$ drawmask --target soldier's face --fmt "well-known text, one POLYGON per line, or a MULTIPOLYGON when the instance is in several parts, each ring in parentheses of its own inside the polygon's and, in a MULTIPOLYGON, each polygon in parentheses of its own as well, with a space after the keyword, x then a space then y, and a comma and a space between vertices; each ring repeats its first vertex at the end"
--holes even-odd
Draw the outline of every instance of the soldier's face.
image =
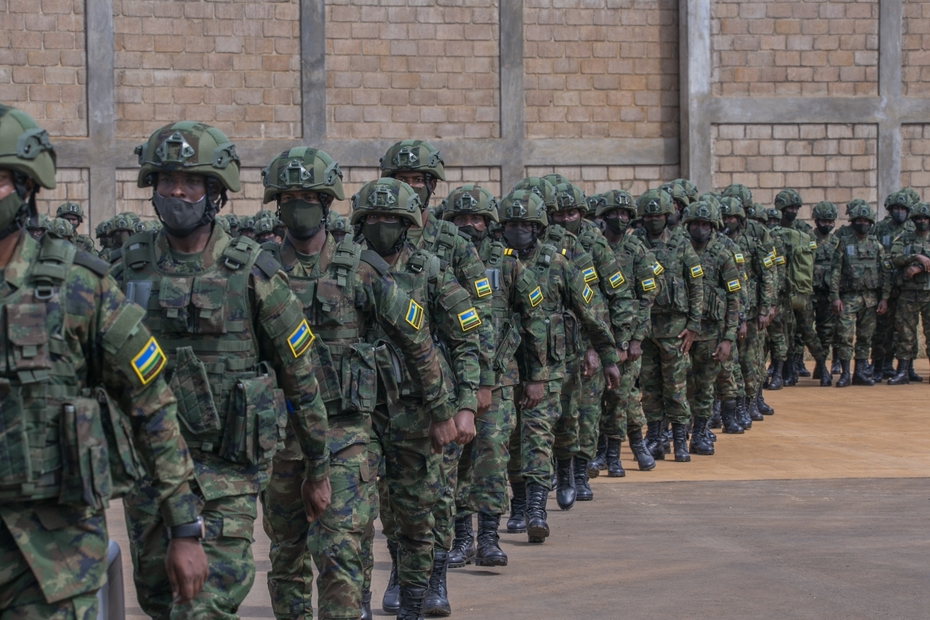
POLYGON ((384 224, 395 224, 400 222, 400 217, 396 215, 380 213, 366 215, 365 223, 372 225, 383 223, 384 224))
POLYGON ((471 227, 479 232, 483 232, 486 228, 486 224, 484 216, 473 214, 463 214, 461 215, 456 215, 452 221, 458 227, 471 227))
POLYGON ((573 209, 569 209, 565 211, 558 211, 550 214, 551 219, 556 223, 561 225, 568 222, 572 222, 581 219, 581 213, 580 209, 575 208, 573 209))
POLYGON ((73 225, 76 230, 80 225, 80 218, 73 214, 66 214, 61 217, 73 225))
POLYGON ((394 178, 407 184, 415 189, 429 187, 430 191, 434 191, 438 180, 434 178, 427 180, 427 176, 425 173, 412 171, 403 171, 395 174, 394 178))
POLYGON ((173 197, 192 203, 199 202, 206 194, 206 180, 202 175, 180 172, 170 172, 168 173, 159 173, 157 181, 156 190, 160 195, 166 198, 173 197))
POLYGON ((322 204, 321 195, 315 191, 285 191, 280 194, 279 202, 282 204, 296 200, 301 200, 308 203, 313 203, 322 204))

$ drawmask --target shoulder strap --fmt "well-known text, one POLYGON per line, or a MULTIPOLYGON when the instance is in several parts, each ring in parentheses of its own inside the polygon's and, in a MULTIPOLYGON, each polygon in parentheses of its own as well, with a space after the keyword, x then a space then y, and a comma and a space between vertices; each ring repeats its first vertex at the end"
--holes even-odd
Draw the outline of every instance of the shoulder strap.
POLYGON ((487 264, 492 267, 498 267, 502 264, 503 256, 505 256, 506 249, 501 242, 495 242, 491 244, 491 249, 487 264))
POLYGON ((261 252, 255 262, 255 264, 268 278, 272 278, 277 272, 283 268, 276 256, 275 256, 269 251, 262 248, 261 252))
POLYGON ((566 233, 565 229, 558 225, 552 224, 547 227, 547 234, 545 242, 550 243, 555 246, 560 247, 563 239, 566 233))
POLYGON ((348 275, 357 270, 360 259, 360 255, 362 251, 361 247, 349 241, 344 240, 336 245, 335 255, 332 260, 331 264, 336 273, 337 285, 341 287, 345 287, 349 280, 348 275))
MULTIPOLYGON (((266 248, 264 244, 260 245, 253 240, 246 237, 240 236, 230 242, 221 256, 224 262, 224 266, 235 271, 247 267, 251 267, 263 252, 267 252, 270 248, 266 248)), ((276 273, 277 268, 272 274, 276 273)))
POLYGON ((590 252, 593 245, 599 241, 599 236, 596 227, 583 225, 577 236, 577 240, 583 247, 585 251, 590 252))
POLYGON ((66 240, 56 238, 50 235, 43 235, 40 244, 38 258, 29 273, 29 279, 37 290, 37 298, 44 298, 44 294, 40 295, 38 290, 60 286, 66 278, 77 252, 76 247, 66 240))
POLYGON ((390 265, 379 255, 375 251, 368 249, 363 249, 360 253, 360 260, 371 266, 379 275, 384 276, 390 272, 390 265))
MULTIPOLYGON (((154 253, 155 232, 145 231, 130 236, 125 246, 127 250, 122 256, 122 260, 125 267, 135 270, 143 269, 147 263, 154 262, 155 258, 154 253)), ((112 251, 109 257, 111 263, 116 263, 112 251)))
POLYGON ((78 251, 74 259, 74 264, 82 266, 88 269, 102 278, 109 272, 110 264, 95 256, 85 251, 78 251))

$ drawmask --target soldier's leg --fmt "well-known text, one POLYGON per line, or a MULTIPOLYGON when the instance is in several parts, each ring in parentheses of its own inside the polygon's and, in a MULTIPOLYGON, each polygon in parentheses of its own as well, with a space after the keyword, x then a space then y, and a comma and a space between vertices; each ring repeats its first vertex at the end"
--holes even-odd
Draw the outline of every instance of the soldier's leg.
MULTIPOLYGON (((691 411, 687 396, 687 376, 691 368, 690 357, 680 351, 681 341, 676 338, 664 338, 658 340, 661 368, 661 375, 662 381, 660 393, 666 418, 674 424, 686 425, 691 421, 691 411)), ((642 378, 646 371, 644 366, 642 378)))
POLYGON ((130 554, 133 565, 133 579, 139 604, 142 610, 149 616, 158 620, 167 619, 170 615, 173 600, 171 586, 165 566, 166 551, 169 543, 165 525, 155 502, 149 499, 147 491, 151 489, 150 484, 143 483, 130 491, 122 500, 130 545, 130 554))
POLYGON ((642 357, 633 363, 633 369, 632 386, 628 393, 630 395, 625 400, 626 405, 623 418, 626 424, 624 431, 627 436, 643 429, 647 423, 641 400, 642 394, 638 385, 641 375, 642 357))
MULTIPOLYGON (((800 335, 800 339, 804 346, 806 346, 815 360, 821 360, 827 358, 816 331, 815 326, 815 318, 812 295, 806 295, 803 308, 796 313, 797 321, 797 331, 800 335)), ((798 351, 798 355, 803 356, 803 347, 798 351)))
POLYGON ((510 456, 509 443, 516 416, 514 404, 514 391, 512 387, 498 388, 492 392, 492 405, 487 413, 476 419, 476 435, 472 456, 474 465, 472 481, 464 505, 465 509, 471 513, 479 512, 498 516, 505 512, 507 499, 507 472, 510 456))
POLYGON ((536 407, 524 408, 520 411, 521 425, 521 476, 527 485, 534 484, 551 490, 553 446, 554 442, 553 427, 561 415, 561 404, 562 384, 561 380, 553 380, 546 383, 544 397, 536 407))
POLYGON ((629 427, 629 422, 627 418, 627 408, 634 395, 638 401, 638 393, 634 394, 635 386, 635 363, 627 362, 618 366, 620 373, 620 381, 618 386, 611 390, 605 390, 603 399, 604 407, 599 430, 609 439, 620 441, 625 440, 629 427))
POLYGON ((453 442, 444 447, 440 467, 441 492, 437 501, 432 510, 434 524, 433 528, 434 542, 436 548, 448 551, 451 547, 454 534, 453 523, 455 515, 455 498, 458 476, 458 466, 463 447, 453 442))
POLYGON ((331 504, 323 514, 310 525, 308 550, 319 572, 317 583, 319 595, 319 620, 359 618, 366 561, 362 549, 362 542, 371 519, 376 489, 374 474, 370 469, 367 449, 364 444, 354 444, 330 456, 331 504))
POLYGON ((600 424, 602 399, 606 386, 606 381, 601 371, 597 369, 591 377, 582 377, 578 405, 579 416, 578 451, 578 457, 587 462, 593 460, 596 454, 597 447, 598 429, 600 424))
POLYGON ((554 453, 557 460, 570 459, 579 453, 579 400, 582 383, 581 369, 582 365, 582 358, 578 356, 575 360, 566 364, 565 372, 560 399, 560 414, 553 428, 554 436, 554 453))
POLYGON ((855 360, 868 360, 871 350, 872 339, 875 331, 877 318, 876 307, 873 306, 869 307, 864 307, 856 314, 856 332, 855 355, 855 360))
POLYGON ((886 373, 892 371, 893 347, 893 339, 895 320, 900 292, 895 286, 888 300, 886 314, 876 316, 876 325, 872 340, 872 359, 877 362, 881 362, 881 367, 876 366, 873 370, 874 378, 879 381, 882 377, 880 373, 886 373))
POLYGON ((904 290, 901 294, 898 301, 894 325, 893 349, 895 358, 906 361, 916 359, 918 354, 917 324, 921 317, 921 305, 916 291, 904 290))
POLYGON ((522 408, 519 406, 522 399, 522 389, 519 385, 514 387, 514 419, 508 440, 508 448, 507 473, 508 480, 512 484, 516 483, 523 484, 522 469, 522 439, 523 435, 522 426, 522 408))
POLYGON ((372 494, 368 522, 365 526, 362 539, 361 550, 363 570, 363 593, 370 594, 372 572, 374 565, 374 555, 375 521, 379 518, 381 505, 379 489, 380 481, 383 477, 384 465, 382 447, 380 435, 373 430, 370 434, 370 440, 367 448, 368 460, 368 470, 376 482, 372 494))
POLYGON ((712 414, 714 392, 717 376, 720 372, 720 364, 712 357, 716 344, 716 340, 703 340, 694 342, 689 353, 691 360, 691 370, 688 380, 688 392, 692 395, 690 400, 691 410, 695 418, 709 420, 712 414))
POLYGON ((305 465, 303 460, 289 460, 280 458, 280 453, 275 457, 269 483, 261 495, 263 518, 263 528, 270 540, 270 556, 271 567, 267 576, 267 584, 275 617, 280 620, 291 619, 313 619, 312 593, 313 571, 311 557, 307 550, 307 537, 310 527, 305 518, 301 492, 301 486, 304 479, 305 465))
POLYGON ((836 318, 832 311, 828 293, 819 292, 814 294, 814 308, 816 332, 822 348, 824 355, 828 354, 834 345, 834 338, 836 318))
POLYGON ((847 363, 853 358, 853 346, 855 337, 856 325, 856 320, 858 308, 854 298, 850 297, 846 297, 842 299, 843 305, 843 312, 837 317, 836 328, 836 344, 840 360, 847 363))
POLYGON ((639 377, 642 409, 648 423, 661 422, 665 415, 663 396, 663 370, 662 353, 659 343, 650 337, 642 342, 641 371, 639 377))

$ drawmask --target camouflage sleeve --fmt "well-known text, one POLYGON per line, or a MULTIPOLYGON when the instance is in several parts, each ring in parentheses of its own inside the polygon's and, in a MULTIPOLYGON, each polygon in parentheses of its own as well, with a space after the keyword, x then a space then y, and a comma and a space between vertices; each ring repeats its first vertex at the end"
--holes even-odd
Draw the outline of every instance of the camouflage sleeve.
POLYGON ((893 265, 898 268, 904 268, 919 261, 916 253, 905 253, 906 240, 902 238, 897 238, 891 246, 890 255, 890 259, 893 265))
POLYGON ((307 323, 300 304, 289 288, 286 276, 280 271, 269 279, 260 269, 254 268, 251 273, 250 284, 255 332, 266 337, 259 339, 261 360, 269 362, 276 372, 278 386, 283 390, 288 402, 289 418, 307 464, 307 478, 315 482, 328 477, 329 456, 327 445, 328 420, 309 353, 314 337, 307 323))
POLYGON ((651 335, 652 322, 651 317, 651 309, 664 283, 662 275, 662 269, 652 251, 640 243, 634 262, 636 294, 639 302, 637 325, 630 339, 641 342, 651 335))
POLYGON ((835 249, 831 263, 830 278, 830 302, 840 300, 840 285, 842 269, 844 247, 841 242, 835 249))
POLYGON ((548 343, 547 315, 542 308, 542 297, 531 293, 540 289, 535 273, 521 262, 511 257, 505 258, 504 266, 513 272, 513 284, 511 288, 510 307, 519 315, 520 323, 521 347, 529 376, 522 378, 528 381, 547 381, 549 377, 549 369, 547 361, 548 343))
POLYGON ((592 254, 595 270, 594 276, 605 299, 616 342, 629 342, 632 338, 633 329, 638 301, 634 296, 629 274, 624 274, 622 269, 616 258, 605 241, 598 240, 592 247, 592 254))
POLYGON ((134 444, 142 456, 151 479, 152 499, 160 505, 163 518, 169 526, 192 522, 200 515, 201 501, 190 489, 194 476, 193 464, 187 445, 181 435, 177 415, 176 399, 163 378, 162 371, 168 359, 142 321, 145 312, 138 306, 126 300, 113 278, 108 276, 101 279, 82 267, 72 267, 67 284, 67 303, 64 326, 66 340, 80 342, 82 358, 89 361, 88 385, 103 385, 124 416, 128 415, 133 430, 134 444))
POLYGON ((733 255, 727 250, 722 253, 724 260, 720 273, 720 285, 726 293, 726 312, 722 340, 736 341, 740 320, 740 302, 743 292, 741 273, 733 255))
POLYGON ((585 282, 581 272, 571 261, 561 260, 561 256, 556 254, 550 271, 561 265, 563 272, 562 280, 565 284, 565 306, 573 311, 598 354, 603 365, 617 363, 618 359, 616 345, 610 325, 598 314, 595 300, 596 292, 585 282))
POLYGON ((688 292, 689 306, 687 329, 692 331, 699 332, 701 327, 701 318, 703 314, 703 272, 700 259, 689 242, 683 245, 683 268, 682 277, 688 292))
POLYGON ((878 253, 879 271, 881 282, 881 299, 887 300, 891 295, 891 291, 894 280, 895 269, 888 254, 879 243, 878 253))
POLYGON ((763 241, 757 239, 755 249, 756 261, 760 272, 759 293, 759 311, 767 310, 775 305, 776 293, 776 279, 777 275, 770 249, 763 241))
POLYGON ((370 303, 374 317, 385 333, 403 352, 409 369, 417 375, 413 379, 422 389, 424 404, 429 411, 441 410, 448 400, 448 396, 443 389, 444 384, 438 349, 434 345, 428 323, 422 322, 418 325, 406 320, 412 301, 396 283, 390 274, 381 275, 362 263, 358 278, 359 286, 370 303))
POLYGON ((439 275, 434 294, 430 302, 431 306, 430 311, 437 327, 437 335, 447 348, 456 385, 456 409, 469 409, 477 413, 477 391, 480 379, 479 358, 480 339, 478 329, 483 322, 473 304, 468 292, 461 287, 450 270, 442 270, 439 275))
POLYGON ((481 295, 487 284, 484 265, 473 244, 460 236, 456 236, 454 252, 456 262, 454 275, 462 287, 468 291, 481 323, 477 328, 479 343, 479 361, 480 371, 479 386, 494 386, 498 382, 493 367, 493 363, 497 336, 494 332, 494 325, 490 295, 481 295))

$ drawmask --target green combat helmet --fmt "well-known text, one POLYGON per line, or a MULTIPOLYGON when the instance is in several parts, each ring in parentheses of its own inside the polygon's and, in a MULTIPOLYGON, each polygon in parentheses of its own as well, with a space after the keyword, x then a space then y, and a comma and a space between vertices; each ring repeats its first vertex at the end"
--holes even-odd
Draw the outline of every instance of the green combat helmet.
POLYGON ((101 222, 96 226, 95 231, 95 235, 98 240, 102 242, 109 234, 110 230, 110 220, 108 219, 101 222))
POLYGON ((754 202, 749 205, 744 205, 747 218, 758 221, 765 224, 767 220, 766 210, 762 204, 754 202))
POLYGON ((849 220, 852 221, 859 218, 863 218, 867 219, 874 224, 876 220, 875 213, 871 206, 865 201, 860 199, 856 199, 860 201, 850 209, 849 216, 849 220))
POLYGON ((238 231, 240 226, 240 222, 239 217, 232 213, 228 213, 230 214, 226 214, 225 218, 229 224, 230 234, 234 236, 238 235, 238 231))
POLYGON ((80 205, 73 202, 65 202, 58 206, 56 210, 56 218, 63 218, 67 219, 76 227, 81 225, 85 218, 85 215, 80 205), (78 221, 71 221, 75 219, 78 221))
POLYGON ((52 219, 48 219, 46 225, 48 233, 53 236, 73 242, 75 231, 73 225, 65 219, 56 217, 52 219))
POLYGON ((0 104, 0 170, 6 170, 12 173, 15 191, 0 201, 0 238, 4 238, 20 229, 28 217, 36 215, 35 196, 40 186, 47 189, 55 189, 56 153, 49 140, 48 133, 37 125, 27 113, 5 105, 0 104), (32 180, 35 184, 32 190, 27 188, 27 180, 32 180))
POLYGON ((708 202, 715 206, 719 211, 721 203, 720 200, 725 196, 711 192, 706 192, 697 198, 694 202, 701 201, 708 202))
POLYGON ((752 193, 745 185, 735 183, 726 187, 721 193, 722 196, 738 198, 744 206, 752 204, 752 193))
POLYGON ((344 216, 336 212, 331 210, 328 215, 327 220, 327 229, 333 236, 337 242, 341 242, 350 231, 350 227, 348 219, 344 216))
POLYGON ((35 214, 26 219, 25 226, 30 235, 37 239, 43 235, 48 230, 48 218, 44 215, 35 214))
POLYGON ((444 220, 452 220, 458 215, 467 215, 471 214, 485 216, 487 224, 499 222, 498 205, 496 198, 486 189, 474 184, 466 184, 453 190, 442 203, 442 215, 444 220))
POLYGON ((541 177, 546 180, 554 186, 563 183, 569 184, 572 182, 570 180, 562 175, 555 173, 551 173, 541 177))
POLYGON ((781 220, 781 213, 778 208, 773 207, 764 210, 765 218, 766 225, 770 228, 774 226, 779 224, 781 220))
POLYGON ((703 201, 697 201, 686 207, 682 214, 682 223, 685 227, 691 222, 700 221, 709 223, 716 227, 719 221, 719 212, 714 206, 707 202, 703 201))
POLYGON ((682 187, 691 200, 692 202, 698 199, 699 193, 700 193, 698 188, 690 179, 680 178, 671 182, 682 187))
POLYGON ((338 164, 324 151, 307 147, 296 147, 278 154, 262 172, 262 181, 264 186, 263 205, 275 200, 282 191, 314 191, 322 196, 324 207, 328 208, 334 199, 343 200, 345 197, 343 185, 343 174, 338 164))
POLYGON ((669 193, 659 188, 651 189, 641 194, 637 200, 637 213, 640 218, 646 215, 667 215, 671 214, 673 209, 671 197, 669 193))
POLYGON ((588 206, 594 210, 596 217, 602 217, 607 213, 614 210, 625 210, 629 212, 631 220, 637 216, 637 210, 632 196, 624 190, 615 189, 593 196, 594 200, 589 200, 588 206))
POLYGON ((94 255, 96 255, 96 249, 94 241, 90 236, 82 234, 76 234, 73 242, 78 248, 94 255))
POLYGON ((930 218, 930 204, 923 202, 918 202, 911 211, 910 216, 911 219, 918 217, 930 218))
POLYGON ((224 217, 221 216, 216 219, 216 223, 228 234, 230 234, 230 225, 228 220, 224 217))
POLYGON ((812 212, 812 218, 815 220, 822 220, 829 221, 836 220, 838 215, 838 210, 835 204, 829 201, 821 201, 814 206, 812 212))
POLYGON ((250 216, 240 220, 240 228, 239 226, 240 235, 245 235, 251 238, 254 236, 255 226, 255 216, 250 216))
POLYGON ((542 200, 545 207, 549 209, 556 209, 556 194, 554 184, 544 177, 527 177, 519 182, 513 187, 513 191, 520 190, 530 190, 537 194, 542 200))
POLYGON ((265 209, 261 209, 255 214, 254 219, 256 225, 259 219, 266 218, 274 220, 276 216, 274 212, 270 210, 265 209))
POLYGON ((538 194, 531 190, 515 190, 502 198, 499 204, 499 216, 501 224, 511 221, 524 221, 536 224, 543 228, 549 225, 546 213, 546 207, 538 194))
POLYGON ((385 177, 365 184, 358 193, 352 196, 351 207, 350 224, 354 226, 363 223, 364 218, 368 215, 377 213, 395 215, 408 222, 413 226, 422 227, 421 201, 414 189, 405 183, 389 177, 385 177))
POLYGON ((421 208, 425 208, 428 204, 438 180, 445 181, 444 163, 439 151, 428 142, 420 140, 404 140, 391 146, 379 161, 381 177, 393 177, 402 172, 419 172, 424 174, 426 182, 425 187, 414 189, 421 201, 421 208))
POLYGON ((682 209, 688 206, 694 201, 689 195, 683 186, 676 182, 663 184, 660 189, 663 189, 670 194, 673 201, 679 205, 682 209))
POLYGON ((804 204, 798 192, 792 189, 784 189, 776 195, 774 202, 775 208, 781 211, 789 207, 797 207, 799 208, 804 204))
POLYGON ((858 208, 862 206, 869 206, 867 201, 863 199, 859 198, 854 198, 846 204, 846 208, 845 212, 851 222, 853 218, 852 213, 858 208))
MULTIPOLYGON (((742 202, 739 198, 731 196, 723 196, 718 200, 716 205, 719 210, 721 216, 735 216, 741 219, 745 219, 747 216, 746 210, 742 202)), ((705 202, 713 206, 714 202, 707 200, 705 202)))
POLYGON ((254 228, 255 235, 254 239, 260 244, 274 240, 274 227, 275 223, 272 218, 263 217, 256 220, 254 228))

